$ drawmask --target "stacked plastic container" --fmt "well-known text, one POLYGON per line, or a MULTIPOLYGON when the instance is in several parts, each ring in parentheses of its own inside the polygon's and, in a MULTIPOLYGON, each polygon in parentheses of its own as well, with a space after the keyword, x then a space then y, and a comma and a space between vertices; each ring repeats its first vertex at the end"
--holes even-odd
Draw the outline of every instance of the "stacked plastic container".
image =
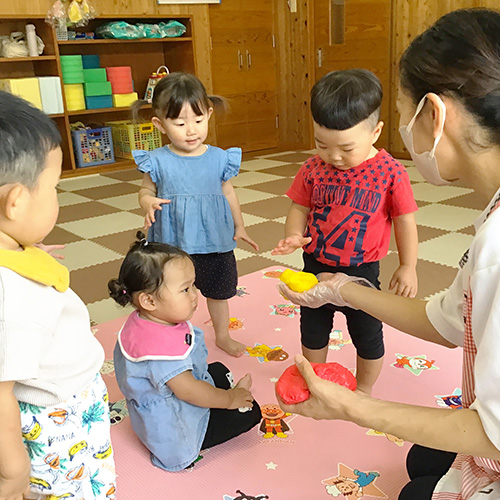
POLYGON ((132 75, 130 66, 115 66, 111 67, 106 67, 107 78, 111 84, 113 104, 114 107, 129 107, 138 97, 136 92, 134 92, 133 85, 132 75))
POLYGON ((60 57, 63 79, 63 83, 66 100, 67 109, 71 111, 75 110, 86 109, 83 85, 84 81, 83 64, 81 55, 63 55, 60 57))

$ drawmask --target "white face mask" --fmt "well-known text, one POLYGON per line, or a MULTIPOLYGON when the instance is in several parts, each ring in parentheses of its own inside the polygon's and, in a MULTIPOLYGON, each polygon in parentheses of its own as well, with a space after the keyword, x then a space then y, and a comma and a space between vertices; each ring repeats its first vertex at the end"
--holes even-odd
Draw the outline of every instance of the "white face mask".
POLYGON ((430 183, 436 185, 450 185, 451 182, 444 180, 440 175, 437 162, 435 155, 435 151, 438 143, 442 135, 443 131, 446 114, 446 107, 442 100, 437 96, 437 101, 443 112, 443 122, 439 132, 435 139, 432 150, 417 154, 414 150, 413 137, 412 129, 416 119, 423 107, 427 96, 424 96, 418 105, 414 116, 407 126, 400 126, 399 131, 403 141, 413 160, 417 169, 424 178, 430 183))

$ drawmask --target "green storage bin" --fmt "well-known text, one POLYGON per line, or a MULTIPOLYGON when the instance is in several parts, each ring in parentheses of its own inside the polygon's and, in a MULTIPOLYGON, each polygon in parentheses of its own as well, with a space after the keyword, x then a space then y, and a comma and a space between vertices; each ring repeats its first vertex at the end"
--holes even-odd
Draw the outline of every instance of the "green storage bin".
POLYGON ((83 69, 84 79, 84 83, 91 83, 106 82, 107 80, 106 72, 105 68, 93 68, 91 69, 83 69))
POLYGON ((91 96, 112 95, 112 90, 111 83, 107 81, 103 82, 96 82, 84 83, 84 90, 85 96, 91 96))

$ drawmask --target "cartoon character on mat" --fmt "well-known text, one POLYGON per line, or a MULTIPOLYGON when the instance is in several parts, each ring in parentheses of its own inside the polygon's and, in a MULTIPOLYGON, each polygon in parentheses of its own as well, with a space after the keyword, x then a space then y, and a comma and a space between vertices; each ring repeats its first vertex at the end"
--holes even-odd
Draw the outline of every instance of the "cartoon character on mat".
POLYGON ((390 365, 397 368, 404 368, 414 374, 418 376, 422 371, 431 370, 435 370, 440 369, 434 364, 436 360, 430 360, 426 359, 426 355, 413 356, 409 356, 396 353, 396 362, 390 365))
POLYGON ((379 436, 386 437, 388 441, 393 443, 399 446, 403 446, 404 442, 402 439, 395 436, 391 434, 385 433, 371 429, 365 433, 367 434, 365 435, 374 436, 379 436))
POLYGON ((264 271, 263 278, 270 278, 279 279, 281 275, 283 272, 283 270, 279 269, 275 270, 264 271))
POLYGON ((339 474, 335 476, 321 481, 325 486, 327 494, 337 498, 342 496, 347 499, 363 498, 368 496, 380 498, 389 498, 379 488, 374 485, 375 481, 380 475, 378 471, 363 472, 357 469, 352 469, 339 462, 338 467, 339 474))
POLYGON ((259 496, 254 496, 248 495, 239 490, 236 490, 236 493, 240 495, 236 497, 233 497, 228 495, 224 495, 223 500, 262 500, 269 499, 268 495, 263 494, 257 495, 259 496))
POLYGON ((341 330, 334 330, 330 333, 329 338, 329 342, 328 347, 330 350, 334 350, 336 351, 340 350, 347 344, 351 343, 353 342, 349 339, 345 339, 343 338, 343 334, 341 330))
POLYGON ((244 286, 237 286, 237 290, 236 295, 238 297, 242 297, 245 295, 249 295, 249 292, 246 291, 246 287, 244 286))
MULTIPOLYGON (((230 317, 229 320, 228 329, 231 330, 235 330, 244 329, 244 324, 243 319, 239 319, 234 317, 230 317)), ((211 319, 209 319, 203 323, 213 327, 213 323, 211 319)))
POLYGON ((292 304, 279 304, 277 305, 272 305, 269 307, 273 310, 269 315, 277 315, 292 318, 297 314, 298 314, 300 310, 299 306, 296 306, 292 304))
POLYGON ((462 392, 460 388, 456 388, 451 395, 436 395, 436 401, 437 405, 443 407, 453 409, 462 409, 462 392))
POLYGON ((125 398, 124 398, 114 403, 109 403, 110 417, 110 421, 111 425, 116 425, 123 421, 125 417, 130 416, 126 404, 125 398))
POLYGON ((285 413, 278 405, 274 404, 261 405, 261 413, 263 418, 259 430, 264 433, 263 437, 267 439, 272 438, 275 436, 281 438, 285 438, 289 437, 284 433, 290 430, 289 426, 284 422, 284 418, 291 415, 289 413, 285 413))
POLYGON ((255 344, 255 347, 247 347, 246 349, 250 357, 257 357, 260 363, 272 361, 283 361, 289 358, 289 354, 285 351, 284 351, 280 345, 270 347, 264 344, 255 344))
POLYGON ((110 360, 105 360, 100 370, 101 375, 109 375, 114 377, 114 363, 112 359, 110 360))

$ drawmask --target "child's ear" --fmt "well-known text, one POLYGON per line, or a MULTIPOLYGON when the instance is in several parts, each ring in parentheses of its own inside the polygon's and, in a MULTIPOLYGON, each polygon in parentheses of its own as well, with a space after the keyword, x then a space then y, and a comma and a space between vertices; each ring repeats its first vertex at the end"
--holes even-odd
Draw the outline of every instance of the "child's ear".
POLYGON ((152 311, 156 309, 155 299, 154 299, 153 295, 148 293, 142 292, 140 292, 137 298, 138 303, 141 308, 147 311, 152 311))
POLYGON ((151 121, 152 121, 153 125, 163 134, 166 134, 166 131, 161 120, 158 117, 154 116, 151 121))
POLYGON ((384 122, 383 121, 379 121, 373 131, 372 141, 372 145, 377 141, 381 134, 384 124, 384 122))
POLYGON ((207 113, 207 117, 209 120, 214 110, 214 108, 213 107, 209 107, 207 113))
POLYGON ((14 220, 24 204, 24 199, 27 193, 27 188, 20 184, 11 184, 0 187, 0 209, 3 216, 10 221, 14 220))

